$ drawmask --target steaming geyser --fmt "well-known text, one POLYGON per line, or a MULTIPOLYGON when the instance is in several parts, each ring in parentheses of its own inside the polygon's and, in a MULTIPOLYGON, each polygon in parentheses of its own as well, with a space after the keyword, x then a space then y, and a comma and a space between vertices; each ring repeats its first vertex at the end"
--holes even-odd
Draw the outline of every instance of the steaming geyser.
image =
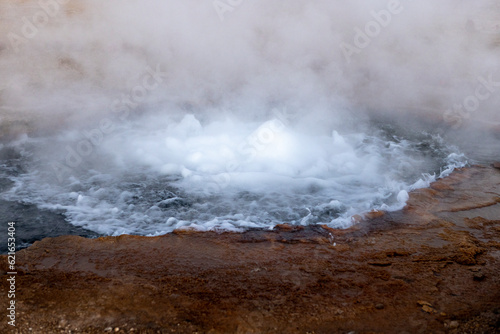
POLYGON ((13 178, 16 183, 11 190, 2 194, 6 199, 34 202, 41 208, 63 211, 72 223, 100 233, 118 234, 123 233, 153 234, 168 232, 181 227, 191 227, 203 230, 217 228, 236 230, 251 227, 271 227, 280 223, 302 224, 325 223, 337 227, 349 226, 351 215, 375 209, 394 210, 403 208, 406 191, 426 185, 436 177, 422 173, 439 171, 441 167, 464 163, 463 157, 454 153, 437 137, 426 134, 407 139, 379 131, 372 133, 352 132, 310 133, 276 118, 262 123, 227 119, 203 124, 193 115, 187 114, 179 120, 154 116, 155 122, 146 117, 125 124, 113 134, 102 138, 98 146, 91 146, 90 141, 67 132, 62 136, 47 138, 25 139, 17 144, 27 152, 44 150, 48 146, 54 151, 38 160, 26 157, 22 164, 30 171, 13 178), (76 164, 73 168, 61 167, 65 161, 76 164))
MULTIPOLYGON (((210 2, 187 1, 172 3, 153 1, 87 1, 84 5, 51 3, 50 10, 34 2, 1 3, 7 16, 0 66, 5 83, 0 98, 6 132, 15 121, 24 126, 14 141, 5 142, 1 147, 18 152, 3 162, 1 173, 15 183, 0 195, 6 200, 33 203, 40 208, 64 213, 70 223, 104 234, 158 234, 182 227, 237 230, 253 227, 271 227, 279 223, 304 224, 324 223, 336 227, 348 226, 352 215, 375 209, 396 210, 403 207, 409 190, 427 186, 433 179, 465 163, 463 140, 470 138, 467 124, 494 119, 498 99, 497 46, 494 35, 475 32, 464 33, 469 4, 456 5, 454 1, 408 3, 389 1, 355 2, 253 1, 221 11, 210 2), (469 98, 486 79, 489 96, 472 109, 469 98), (47 23, 33 20, 41 10, 47 13, 47 23)), ((484 131, 484 138, 496 141, 484 131)))

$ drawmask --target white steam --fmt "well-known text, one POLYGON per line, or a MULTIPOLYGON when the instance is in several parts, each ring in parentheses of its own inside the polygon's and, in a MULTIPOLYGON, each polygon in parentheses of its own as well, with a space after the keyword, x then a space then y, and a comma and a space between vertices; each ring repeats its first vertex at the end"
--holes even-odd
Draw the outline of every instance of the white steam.
MULTIPOLYGON (((37 112, 38 116, 59 115, 71 116, 79 120, 112 112, 112 103, 141 83, 147 67, 160 66, 167 75, 160 88, 149 93, 140 105, 146 110, 151 103, 178 103, 202 110, 225 108, 233 113, 246 114, 247 110, 238 110, 242 104, 253 107, 252 115, 256 115, 271 104, 284 104, 316 119, 318 115, 330 120, 339 114, 341 102, 372 109, 402 113, 436 110, 440 113, 472 94, 476 78, 493 74, 499 82, 498 53, 493 34, 465 31, 468 19, 486 25, 500 21, 498 6, 491 1, 343 1, 171 1, 147 0, 75 1, 46 0, 17 2, 2 1, 0 72, 3 87, 1 98, 2 107, 20 112, 37 112), (359 30, 367 34, 360 38, 359 30)), ((474 117, 492 114, 492 100, 484 102, 474 117)))

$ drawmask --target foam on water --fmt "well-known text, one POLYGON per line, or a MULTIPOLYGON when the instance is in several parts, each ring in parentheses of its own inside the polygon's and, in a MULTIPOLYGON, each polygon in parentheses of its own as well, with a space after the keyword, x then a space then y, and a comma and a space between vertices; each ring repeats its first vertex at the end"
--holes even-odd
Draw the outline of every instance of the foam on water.
POLYGON ((112 235, 127 234, 158 235, 182 228, 241 231, 250 228, 270 228, 279 223, 302 224, 327 224, 333 227, 350 227, 352 215, 376 209, 392 211, 404 207, 409 191, 426 186, 437 178, 466 163, 456 149, 446 146, 439 137, 426 134, 413 134, 404 139, 381 129, 359 131, 334 128, 324 132, 313 132, 278 117, 252 122, 229 117, 216 120, 201 121, 202 117, 188 114, 181 117, 157 117, 153 123, 150 115, 127 123, 92 146, 93 152, 78 165, 57 176, 54 161, 64 162, 70 147, 77 147, 83 136, 70 131, 55 137, 23 140, 12 145, 23 152, 25 173, 10 176, 15 183, 12 189, 2 194, 4 199, 28 202, 49 210, 62 210, 71 223, 99 233, 112 235), (29 153, 46 149, 47 153, 44 158, 29 153))

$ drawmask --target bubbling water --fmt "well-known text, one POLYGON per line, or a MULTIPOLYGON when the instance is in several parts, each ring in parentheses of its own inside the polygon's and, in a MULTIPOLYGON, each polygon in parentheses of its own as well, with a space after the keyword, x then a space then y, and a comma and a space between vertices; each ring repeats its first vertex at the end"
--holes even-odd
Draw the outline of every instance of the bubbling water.
MULTIPOLYGON (((54 182, 56 169, 42 169, 58 159, 62 160, 67 150, 69 137, 80 138, 71 133, 53 138, 26 139, 17 144, 25 151, 27 172, 11 178, 16 184, 1 196, 6 199, 33 203, 44 209, 62 210, 72 224, 103 234, 118 235, 123 233, 149 235, 163 234, 181 228, 193 228, 199 230, 221 230, 242 231, 249 228, 271 228, 277 224, 286 223, 297 225, 324 224, 338 228, 351 226, 351 216, 375 209, 392 211, 402 209, 408 197, 407 192, 419 187, 425 187, 437 177, 450 172, 453 167, 463 165, 465 159, 435 135, 421 134, 401 138, 389 132, 376 129, 363 132, 333 130, 328 133, 313 133, 274 117, 262 122, 245 122, 233 118, 202 122, 192 113, 179 118, 157 117, 157 122, 151 122, 150 116, 137 119, 103 139, 82 165, 66 171, 59 182, 54 182), (39 160, 30 158, 28 152, 48 146, 53 147, 53 154, 39 160)), ((76 139, 73 147, 78 147, 76 139)))

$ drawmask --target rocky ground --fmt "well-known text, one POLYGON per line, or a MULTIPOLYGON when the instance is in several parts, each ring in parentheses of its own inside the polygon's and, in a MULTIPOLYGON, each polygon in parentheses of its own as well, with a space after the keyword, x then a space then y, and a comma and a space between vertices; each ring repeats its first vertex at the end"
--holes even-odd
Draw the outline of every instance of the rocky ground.
MULTIPOLYGON (((1 333, 101 333, 105 332, 168 333, 500 333, 500 170, 490 167, 475 167, 460 170, 424 189, 413 192, 406 208, 398 213, 373 213, 348 230, 335 230, 324 227, 298 227, 282 226, 272 231, 250 231, 242 234, 179 232, 155 238, 128 236, 89 239, 72 236, 45 239, 17 253, 16 328, 9 327, 4 315, 0 329, 1 333)), ((2 256, 1 296, 7 296, 7 258, 2 256)), ((1 298, 0 307, 5 314, 7 298, 1 298)))

